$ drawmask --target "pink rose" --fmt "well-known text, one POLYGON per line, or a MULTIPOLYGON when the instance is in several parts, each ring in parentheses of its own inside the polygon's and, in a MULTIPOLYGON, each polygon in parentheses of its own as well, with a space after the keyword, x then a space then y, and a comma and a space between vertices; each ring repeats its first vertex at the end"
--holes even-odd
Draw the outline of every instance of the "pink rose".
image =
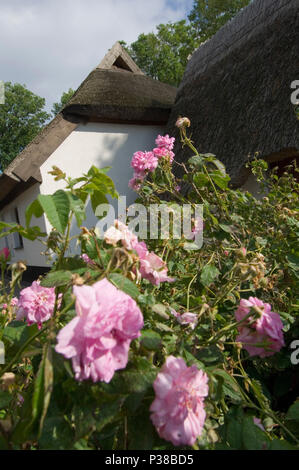
POLYGON ((181 314, 177 312, 173 309, 170 309, 171 314, 175 316, 179 324, 180 323, 182 325, 188 325, 194 330, 198 322, 198 315, 194 313, 188 312, 181 314))
POLYGON ((10 257, 10 250, 6 247, 5 247, 1 250, 0 251, 0 262, 5 263, 8 261, 9 261, 10 257))
POLYGON ((160 148, 164 148, 170 151, 172 150, 174 146, 175 138, 173 137, 169 137, 168 133, 164 136, 158 135, 158 136, 155 141, 156 145, 160 148))
POLYGON ((163 147, 159 148, 159 147, 153 149, 154 154, 160 159, 165 158, 163 159, 168 159, 170 163, 172 163, 175 155, 172 151, 167 149, 168 148, 163 147))
POLYGON ((25 317, 29 326, 36 322, 40 330, 42 323, 50 319, 53 313, 55 304, 55 289, 51 288, 41 287, 39 281, 34 281, 31 286, 21 290, 18 305, 18 309, 16 317, 17 320, 20 320, 25 317))
POLYGON ((158 159, 153 152, 143 152, 139 151, 134 153, 132 160, 131 165, 137 173, 142 174, 142 172, 152 172, 157 168, 158 164, 158 159))
POLYGON ((110 245, 116 246, 119 241, 123 239, 123 233, 114 226, 112 226, 108 228, 104 235, 104 239, 107 244, 112 244, 110 245))
POLYGON ((140 273, 142 277, 148 280, 154 285, 158 285, 162 282, 173 282, 176 280, 167 276, 168 269, 166 263, 158 256, 154 253, 148 251, 146 245, 142 242, 135 245, 134 248, 137 253, 139 257, 139 267, 140 273))
POLYGON ((90 286, 76 286, 72 289, 76 297, 76 306, 77 316, 73 319, 58 333, 56 351, 72 361, 75 378, 80 381, 90 379, 94 382, 103 381, 110 382, 116 370, 125 368, 128 361, 128 354, 131 341, 140 336, 140 331, 143 326, 143 316, 135 301, 129 296, 112 285, 106 278, 90 286))
POLYGON ((252 315, 238 326, 239 334, 236 339, 237 342, 241 342, 251 357, 252 356, 257 355, 263 358, 274 354, 280 350, 284 345, 283 330, 283 325, 279 315, 276 313, 271 311, 271 305, 253 297, 249 297, 249 300, 241 299, 240 304, 235 314, 238 323, 252 311, 253 316, 257 311, 259 315, 255 321, 252 315))
POLYGON ((208 394, 208 377, 202 370, 198 370, 196 366, 187 367, 183 359, 169 356, 158 375, 153 385, 155 391, 156 397, 150 408, 151 413, 151 419, 160 437, 171 442, 174 446, 187 445, 192 446, 195 442, 197 437, 201 435, 206 418, 206 414, 204 408, 204 399, 208 394))

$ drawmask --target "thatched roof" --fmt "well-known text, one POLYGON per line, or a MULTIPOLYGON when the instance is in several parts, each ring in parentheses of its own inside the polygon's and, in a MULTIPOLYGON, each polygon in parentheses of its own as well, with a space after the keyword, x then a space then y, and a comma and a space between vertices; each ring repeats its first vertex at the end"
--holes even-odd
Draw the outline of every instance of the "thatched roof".
MULTIPOLYGON (((196 50, 188 63, 167 127, 169 133, 178 136, 174 123, 179 115, 191 118, 193 138, 200 152, 212 152, 225 163, 235 185, 241 185, 246 177, 244 165, 250 155, 260 151, 260 157, 281 158, 285 155, 297 155, 299 150, 299 128, 290 99, 292 82, 299 78, 299 0, 255 0, 232 20, 219 30, 216 35, 196 50)), ((177 159, 181 161, 186 160, 190 154, 186 149, 182 150, 178 143, 175 148, 177 159)))
POLYGON ((106 55, 99 65, 92 71, 80 86, 70 101, 64 108, 9 165, 0 176, 0 210, 31 185, 42 182, 40 167, 47 159, 80 123, 95 122, 103 122, 141 124, 166 124, 170 114, 171 108, 174 103, 177 89, 171 86, 146 77, 119 43, 116 43, 106 55))
POLYGON ((152 79, 140 73, 134 73, 117 68, 113 68, 109 70, 96 69, 90 73, 63 111, 63 115, 70 119, 73 117, 89 117, 89 119, 98 120, 102 122, 131 122, 147 124, 151 123, 158 124, 165 124, 169 117, 171 108, 174 103, 177 89, 171 86, 152 79))

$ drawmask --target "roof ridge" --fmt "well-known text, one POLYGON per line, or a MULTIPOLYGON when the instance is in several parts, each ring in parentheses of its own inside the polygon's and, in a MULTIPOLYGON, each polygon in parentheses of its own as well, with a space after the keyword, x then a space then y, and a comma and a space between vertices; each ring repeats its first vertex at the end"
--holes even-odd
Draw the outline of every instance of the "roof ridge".
POLYGON ((108 70, 115 66, 121 70, 125 70, 130 72, 144 75, 144 74, 127 52, 118 41, 117 41, 107 53, 104 57, 100 63, 95 69, 101 69, 108 70))

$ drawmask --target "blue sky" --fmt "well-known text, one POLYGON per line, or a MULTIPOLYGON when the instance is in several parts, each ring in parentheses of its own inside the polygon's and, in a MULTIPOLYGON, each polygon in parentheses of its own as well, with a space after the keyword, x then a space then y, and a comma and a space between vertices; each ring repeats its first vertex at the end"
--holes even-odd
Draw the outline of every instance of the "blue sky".
POLYGON ((194 0, 0 0, 0 80, 23 83, 35 93, 45 98, 49 110, 54 101, 58 101, 62 93, 71 87, 76 89, 87 75, 101 60, 110 47, 118 40, 124 40, 129 43, 137 39, 139 34, 154 31, 156 24, 176 21, 186 17, 192 6, 194 0))

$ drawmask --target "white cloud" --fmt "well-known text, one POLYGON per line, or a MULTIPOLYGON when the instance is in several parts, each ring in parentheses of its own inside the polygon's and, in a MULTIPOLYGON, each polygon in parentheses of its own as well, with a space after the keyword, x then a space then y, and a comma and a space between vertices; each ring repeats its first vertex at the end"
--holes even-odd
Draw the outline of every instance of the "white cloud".
POLYGON ((76 89, 89 72, 98 64, 111 46, 118 40, 124 40, 129 43, 137 39, 139 34, 153 31, 157 24, 183 19, 192 6, 192 0, 4 0, 0 0, 0 80, 24 83, 35 93, 46 98, 48 108, 70 87, 76 89))

